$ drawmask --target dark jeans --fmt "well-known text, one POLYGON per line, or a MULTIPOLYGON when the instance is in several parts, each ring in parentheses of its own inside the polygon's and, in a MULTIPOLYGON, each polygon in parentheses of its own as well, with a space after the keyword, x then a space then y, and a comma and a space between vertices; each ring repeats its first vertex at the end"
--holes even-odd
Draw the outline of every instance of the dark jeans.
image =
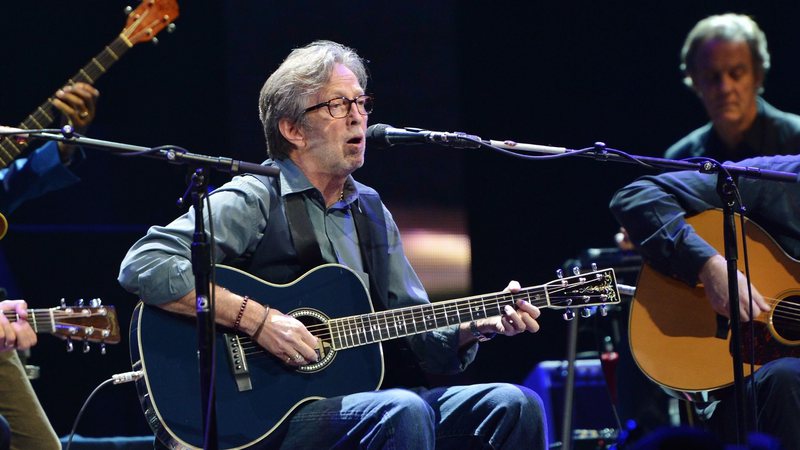
POLYGON ((431 389, 394 389, 360 393, 314 401, 302 406, 258 448, 273 449, 407 449, 411 450, 454 449, 508 449, 545 450, 547 440, 547 431, 542 402, 536 393, 524 387, 503 383, 494 383, 431 389))
MULTIPOLYGON (((765 365, 755 373, 754 378, 757 406, 757 423, 759 431, 778 438, 785 449, 800 449, 800 358, 780 358, 765 365)), ((718 404, 709 422, 709 427, 716 432, 728 443, 734 443, 737 437, 735 408, 733 400, 725 399, 718 404)), ((749 400, 753 386, 748 378, 745 398, 749 400)), ((752 409, 748 404, 748 409, 752 409)))

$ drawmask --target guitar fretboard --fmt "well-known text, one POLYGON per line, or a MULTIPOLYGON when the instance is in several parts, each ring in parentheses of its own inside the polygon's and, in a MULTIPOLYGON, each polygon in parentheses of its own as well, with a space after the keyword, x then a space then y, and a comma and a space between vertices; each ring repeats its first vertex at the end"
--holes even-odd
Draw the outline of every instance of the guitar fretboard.
MULTIPOLYGON (((56 331, 56 316, 60 313, 56 310, 46 309, 28 309, 27 320, 36 333, 52 333, 56 331)), ((20 320, 20 316, 14 311, 3 311, 3 313, 9 322, 16 322, 20 320)))
MULTIPOLYGON (((121 34, 72 77, 68 80, 67 85, 82 82, 92 84, 104 74, 133 44, 121 34)), ((54 122, 57 115, 56 110, 52 103, 54 97, 50 97, 30 114, 17 128, 30 129, 45 128, 54 122)), ((16 140, 12 138, 0 138, 0 168, 8 166, 27 146, 27 142, 16 140)))
POLYGON ((328 320, 327 325, 333 348, 339 350, 426 332, 479 319, 501 315, 506 306, 515 307, 518 300, 524 300, 540 308, 561 307, 604 304, 617 301, 613 283, 610 279, 602 282, 598 287, 598 279, 592 279, 574 284, 565 287, 557 284, 530 287, 523 289, 516 293, 498 293, 471 297, 350 317, 328 320))

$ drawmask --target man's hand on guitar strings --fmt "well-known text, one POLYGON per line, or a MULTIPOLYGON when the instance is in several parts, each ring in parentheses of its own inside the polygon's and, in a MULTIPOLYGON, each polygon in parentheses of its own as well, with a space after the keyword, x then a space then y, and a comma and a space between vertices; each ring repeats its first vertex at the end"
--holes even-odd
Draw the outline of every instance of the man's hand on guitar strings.
POLYGON ((308 331, 303 323, 291 316, 282 313, 273 307, 267 316, 265 326, 258 336, 254 336, 259 344, 284 363, 291 366, 299 366, 318 361, 318 356, 316 349, 319 340, 308 331))
MULTIPOLYGON (((719 314, 729 318, 729 303, 727 269, 727 261, 719 254, 709 258, 700 270, 699 279, 703 283, 706 295, 713 310, 719 314)), ((740 316, 743 321, 751 321, 749 312, 750 308, 748 289, 748 281, 741 272, 737 271, 739 286, 739 306, 740 316)), ((753 318, 757 318, 762 312, 768 312, 771 308, 755 286, 752 286, 753 302, 753 318)))
POLYGON ((27 303, 23 300, 5 300, 0 303, 0 351, 21 350, 25 350, 31 347, 37 343, 37 337, 31 326, 27 321, 27 303), (12 314, 16 314, 18 318, 10 321, 5 314, 6 311, 12 314))

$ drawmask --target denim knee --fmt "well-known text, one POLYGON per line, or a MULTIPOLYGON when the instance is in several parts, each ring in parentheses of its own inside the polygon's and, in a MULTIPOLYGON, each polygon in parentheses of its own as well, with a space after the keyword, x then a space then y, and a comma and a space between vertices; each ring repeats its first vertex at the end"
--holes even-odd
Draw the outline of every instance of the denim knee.
POLYGON ((427 424, 433 427, 436 417, 432 407, 418 395, 412 392, 401 389, 393 389, 385 391, 386 397, 385 404, 382 413, 384 417, 395 422, 415 424, 411 426, 418 427, 427 424), (402 422, 406 420, 411 422, 402 422))

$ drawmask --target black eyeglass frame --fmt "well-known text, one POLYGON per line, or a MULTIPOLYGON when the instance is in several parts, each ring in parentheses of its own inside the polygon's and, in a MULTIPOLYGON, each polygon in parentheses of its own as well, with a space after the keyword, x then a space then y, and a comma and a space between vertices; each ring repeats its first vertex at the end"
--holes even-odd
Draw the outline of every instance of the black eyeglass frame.
POLYGON ((334 98, 327 101, 309 107, 304 110, 303 114, 310 112, 323 107, 327 107, 329 114, 334 118, 345 118, 349 114, 353 104, 355 104, 357 112, 363 116, 369 115, 372 111, 373 108, 371 104, 368 111, 365 107, 368 101, 374 102, 374 96, 370 94, 363 94, 351 99, 343 96, 334 98), (330 107, 330 103, 341 99, 347 103, 347 108, 345 113, 341 116, 334 115, 330 107), (359 106, 358 100, 366 98, 363 104, 359 106))

